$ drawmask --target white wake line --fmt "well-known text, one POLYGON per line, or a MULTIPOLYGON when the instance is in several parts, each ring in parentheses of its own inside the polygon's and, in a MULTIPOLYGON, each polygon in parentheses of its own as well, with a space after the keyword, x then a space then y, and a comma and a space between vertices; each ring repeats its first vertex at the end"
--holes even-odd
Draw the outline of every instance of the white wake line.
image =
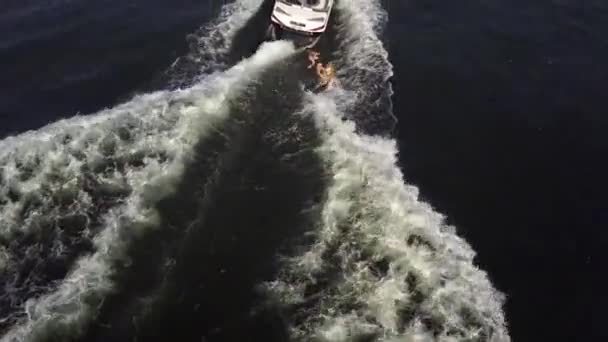
POLYGON ((336 14, 340 19, 341 24, 338 28, 338 35, 341 42, 340 49, 344 52, 342 55, 343 63, 346 67, 342 70, 338 70, 338 76, 349 80, 354 85, 358 85, 357 90, 363 91, 366 79, 351 78, 351 74, 358 69, 374 74, 382 75, 385 82, 393 76, 393 68, 389 60, 389 55, 378 37, 378 32, 383 24, 388 20, 387 14, 377 0, 341 0, 336 3, 336 14))
MULTIPOLYGON (((198 45, 185 56, 180 56, 173 62, 168 71, 172 71, 182 58, 186 58, 198 64, 201 75, 196 76, 198 81, 204 78, 209 71, 225 66, 225 58, 227 54, 232 46, 234 36, 241 30, 248 20, 262 4, 263 0, 238 0, 223 5, 218 17, 197 30, 197 32, 191 36, 195 37, 198 45)), ((174 79, 172 81, 183 81, 185 80, 174 79)))
MULTIPOLYGON (((230 48, 234 36, 244 25, 251 16, 260 6, 263 0, 235 0, 234 2, 227 4, 222 7, 219 17, 203 27, 204 35, 197 38, 200 49, 214 49, 214 54, 219 58, 223 57, 230 48), (221 43, 219 47, 214 46, 215 43, 221 43)), ((0 140, 0 159, 13 149, 19 142, 23 138, 36 138, 41 142, 45 142, 57 132, 57 130, 68 124, 75 125, 92 124, 96 124, 109 119, 113 116, 119 115, 121 111, 128 111, 138 102, 134 99, 124 104, 101 111, 96 115, 77 115, 70 118, 59 120, 46 126, 36 130, 31 130, 14 136, 10 136, 0 140)), ((163 91, 137 96, 141 98, 145 101, 150 101, 163 95, 163 91)), ((196 59, 196 54, 201 51, 190 51, 190 57, 196 59)), ((173 63, 174 64, 182 57, 178 57, 173 63)))
POLYGON ((111 264, 122 259, 129 243, 133 237, 143 233, 158 222, 154 206, 155 201, 171 193, 189 155, 190 149, 210 127, 219 123, 226 117, 226 100, 235 96, 267 67, 295 52, 292 43, 282 42, 264 43, 255 55, 241 62, 225 72, 212 75, 201 84, 186 90, 171 92, 161 92, 136 98, 130 103, 102 112, 95 116, 77 118, 49 126, 38 133, 32 132, 0 142, 0 146, 7 147, 13 154, 22 147, 42 144, 64 126, 81 125, 86 129, 91 123, 96 124, 119 116, 123 113, 155 107, 154 102, 162 99, 166 110, 178 110, 179 117, 172 135, 164 136, 165 141, 159 141, 175 151, 176 157, 167 165, 150 165, 131 177, 133 192, 124 205, 113 209, 104 217, 105 227, 94 239, 96 253, 78 260, 74 268, 55 292, 35 299, 31 299, 26 303, 27 321, 12 328, 1 341, 37 341, 51 333, 55 335, 78 335, 87 323, 95 314, 104 297, 114 290, 110 279, 113 273, 111 264))

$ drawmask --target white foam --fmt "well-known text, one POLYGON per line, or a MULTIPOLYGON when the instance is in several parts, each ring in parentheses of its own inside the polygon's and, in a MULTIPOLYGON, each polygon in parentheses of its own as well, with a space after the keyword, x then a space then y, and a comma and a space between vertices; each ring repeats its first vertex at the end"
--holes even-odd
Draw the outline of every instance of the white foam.
POLYGON ((312 96, 305 111, 313 114, 324 141, 318 153, 330 165, 333 182, 328 191, 317 241, 308 252, 288 261, 288 268, 278 280, 268 285, 285 303, 300 304, 310 300, 304 293, 308 287, 332 277, 327 272, 340 274, 315 294, 317 300, 303 324, 293 328, 294 337, 303 339, 320 338, 325 341, 350 341, 365 335, 373 335, 380 341, 401 340, 408 336, 413 340, 454 341, 466 339, 509 341, 501 306, 505 298, 493 288, 485 273, 474 265, 474 252, 466 242, 455 234, 453 227, 446 226, 442 216, 418 199, 418 189, 405 184, 397 165, 396 141, 357 134, 354 123, 343 119, 333 97, 329 94, 312 96))
MULTIPOLYGON (((124 252, 132 239, 156 226, 157 216, 154 206, 157 200, 171 193, 194 144, 215 125, 220 125, 227 112, 226 100, 235 96, 268 66, 293 53, 295 49, 290 42, 273 42, 262 45, 256 54, 224 72, 214 74, 192 88, 172 92, 166 91, 137 97, 125 104, 90 116, 61 121, 43 129, 0 141, 2 168, 6 177, 2 191, 11 184, 21 190, 24 198, 33 193, 44 193, 50 184, 51 194, 75 181, 84 164, 92 168, 104 158, 103 153, 108 144, 113 146, 112 158, 128 158, 143 154, 143 162, 137 166, 126 165, 122 171, 117 169, 109 173, 99 172, 93 174, 100 182, 118 184, 128 189, 129 195, 118 202, 103 215, 102 230, 92 238, 96 252, 78 260, 74 268, 56 290, 42 297, 29 299, 24 307, 28 319, 15 326, 3 337, 2 341, 35 341, 51 334, 55 336, 74 336, 80 333, 85 323, 93 318, 104 297, 112 291, 113 262, 126 262, 124 252), (33 175, 21 182, 16 175, 24 166, 16 166, 18 160, 31 161, 33 175), (119 139, 120 129, 126 127, 130 136, 126 139, 119 139), (63 144, 66 135, 70 136, 70 143, 63 144)), ((29 216, 15 215, 15 211, 24 205, 21 201, 13 202, 7 198, 10 203, 2 207, 2 227, 9 227, 0 233, 10 238, 11 231, 36 228, 27 226, 29 216)), ((79 192, 73 203, 87 207, 87 193, 79 192)), ((52 207, 46 214, 52 214, 52 207)))

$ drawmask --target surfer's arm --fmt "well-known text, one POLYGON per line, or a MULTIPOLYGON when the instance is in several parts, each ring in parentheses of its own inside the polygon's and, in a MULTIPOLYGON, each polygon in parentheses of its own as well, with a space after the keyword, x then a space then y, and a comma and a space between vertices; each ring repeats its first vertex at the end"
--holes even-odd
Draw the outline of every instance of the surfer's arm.
POLYGON ((309 66, 308 64, 308 69, 311 69, 315 64, 319 57, 319 53, 314 51, 310 51, 308 54, 308 58, 310 62, 309 66))
POLYGON ((316 61, 313 59, 311 58, 309 59, 310 63, 307 67, 309 69, 310 69, 314 66, 316 61))

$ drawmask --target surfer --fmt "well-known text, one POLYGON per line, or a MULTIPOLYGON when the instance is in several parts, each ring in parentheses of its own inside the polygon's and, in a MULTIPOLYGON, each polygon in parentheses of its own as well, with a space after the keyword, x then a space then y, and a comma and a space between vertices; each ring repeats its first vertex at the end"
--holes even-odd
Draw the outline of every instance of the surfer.
POLYGON ((326 67, 321 63, 317 63, 316 68, 316 72, 319 78, 319 82, 318 89, 324 88, 326 89, 330 89, 334 86, 335 80, 335 69, 333 65, 329 62, 326 67))
POLYGON ((319 82, 315 90, 324 90, 332 88, 334 85, 336 72, 334 67, 331 63, 327 63, 327 65, 322 65, 324 64, 318 61, 320 57, 320 53, 309 48, 307 58, 310 63, 307 67, 309 69, 315 67, 315 71, 319 79, 319 82))

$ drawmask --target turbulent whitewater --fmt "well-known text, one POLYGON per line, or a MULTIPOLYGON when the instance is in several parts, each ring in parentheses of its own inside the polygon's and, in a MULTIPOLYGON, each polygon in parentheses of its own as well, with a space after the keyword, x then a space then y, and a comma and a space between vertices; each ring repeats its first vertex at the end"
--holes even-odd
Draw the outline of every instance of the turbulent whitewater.
MULTIPOLYGON (((230 66, 228 56, 237 34, 262 5, 262 0, 244 0, 225 5, 218 18, 191 36, 192 50, 169 67, 169 90, 137 96, 123 104, 94 114, 60 121, 43 128, 0 141, 0 290, 0 335, 3 341, 32 341, 77 340, 96 319, 107 298, 116 292, 117 264, 127 273, 132 262, 126 250, 140 237, 169 227, 161 225, 157 204, 172 195, 187 166, 196 156, 196 147, 207 135, 223 135, 222 126, 235 120, 232 105, 237 102, 245 113, 264 101, 248 93, 252 86, 267 90, 266 96, 279 96, 279 86, 263 84, 265 75, 280 72, 271 68, 299 53, 287 42, 265 43, 252 55, 230 66)), ((419 200, 417 187, 407 184, 397 164, 396 142, 388 136, 395 121, 390 99, 392 68, 381 38, 388 15, 376 0, 337 0, 333 33, 336 43, 330 56, 338 69, 338 88, 316 96, 299 87, 296 108, 280 114, 313 122, 320 138, 314 151, 323 164, 326 183, 317 216, 296 248, 287 248, 279 259, 276 275, 259 283, 262 292, 284 320, 291 341, 510 341, 502 308, 505 297, 493 287, 485 273, 474 265, 475 252, 431 206, 419 200)), ((273 136, 272 121, 253 121, 273 136)), ((283 134, 299 143, 307 136, 295 131, 283 134)), ((285 152, 280 161, 288 163, 297 152, 285 152)), ((276 79, 294 77, 286 71, 276 79)), ((289 189, 285 189, 284 201, 290 201, 289 189)))

